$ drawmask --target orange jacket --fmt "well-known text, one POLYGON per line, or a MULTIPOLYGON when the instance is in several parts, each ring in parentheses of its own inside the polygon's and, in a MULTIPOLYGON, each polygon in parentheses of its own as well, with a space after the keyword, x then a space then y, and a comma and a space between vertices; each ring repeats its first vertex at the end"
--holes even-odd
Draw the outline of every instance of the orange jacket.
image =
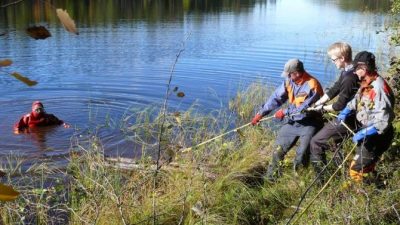
POLYGON ((264 116, 268 114, 272 111, 278 108, 286 102, 288 102, 288 107, 285 111, 285 114, 292 120, 296 121, 304 119, 308 115, 304 111, 319 99, 324 93, 322 88, 318 80, 313 77, 306 72, 304 72, 300 80, 296 82, 288 78, 277 88, 267 101, 262 107, 258 113, 264 116))

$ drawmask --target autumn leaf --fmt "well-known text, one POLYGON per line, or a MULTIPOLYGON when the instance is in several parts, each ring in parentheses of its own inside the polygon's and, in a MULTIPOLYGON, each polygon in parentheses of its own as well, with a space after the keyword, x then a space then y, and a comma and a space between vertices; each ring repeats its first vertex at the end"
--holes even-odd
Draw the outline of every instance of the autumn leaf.
POLYGON ((11 201, 15 199, 19 196, 19 192, 15 191, 11 186, 7 186, 0 183, 0 201, 11 201))
POLYGON ((176 96, 181 98, 185 96, 184 92, 179 92, 176 94, 178 95, 176 96))
POLYGON ((9 66, 13 63, 12 62, 10 59, 3 59, 5 60, 0 60, 0 67, 4 67, 9 66))
POLYGON ((44 27, 42 26, 33 26, 28 28, 27 27, 26 31, 29 36, 37 40, 40 39, 45 39, 51 36, 50 32, 44 27))
POLYGON ((13 72, 11 75, 15 77, 17 79, 29 86, 33 86, 37 84, 39 82, 31 80, 28 78, 16 72, 13 72))
POLYGON ((68 32, 74 33, 78 35, 79 34, 76 28, 74 20, 72 20, 66 10, 60 9, 56 9, 56 11, 57 15, 64 27, 68 32))

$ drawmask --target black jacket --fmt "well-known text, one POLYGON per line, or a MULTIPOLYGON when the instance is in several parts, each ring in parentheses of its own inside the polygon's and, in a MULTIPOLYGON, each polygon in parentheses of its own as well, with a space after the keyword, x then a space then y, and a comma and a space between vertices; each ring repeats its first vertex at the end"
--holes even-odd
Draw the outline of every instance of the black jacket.
POLYGON ((326 94, 328 95, 330 99, 332 99, 338 95, 339 95, 338 99, 332 104, 332 108, 336 111, 340 111, 345 108, 348 102, 353 98, 357 91, 360 85, 358 77, 354 72, 354 69, 350 69, 346 71, 344 70, 342 71, 339 78, 334 84, 327 92, 326 94))

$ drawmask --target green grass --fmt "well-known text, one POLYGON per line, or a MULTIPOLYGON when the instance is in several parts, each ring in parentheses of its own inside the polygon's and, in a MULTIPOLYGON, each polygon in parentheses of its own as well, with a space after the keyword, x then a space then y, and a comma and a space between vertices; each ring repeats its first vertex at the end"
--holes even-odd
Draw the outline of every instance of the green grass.
MULTIPOLYGON (((21 197, 13 202, 2 203, 0 213, 2 224, 17 224, 29 221, 38 224, 48 224, 55 223, 54 213, 59 211, 66 215, 69 224, 273 224, 285 224, 294 212, 301 196, 311 183, 314 175, 311 168, 303 169, 298 175, 292 172, 293 149, 283 162, 284 174, 275 184, 264 183, 262 177, 271 155, 275 135, 270 122, 264 122, 261 127, 247 127, 236 133, 194 149, 187 153, 181 153, 182 149, 199 143, 226 131, 233 121, 240 125, 250 121, 254 107, 262 102, 265 96, 257 96, 256 93, 264 93, 264 86, 260 82, 238 94, 238 98, 232 99, 230 113, 219 111, 204 115, 197 113, 194 107, 185 112, 167 113, 161 148, 163 152, 162 167, 159 173, 155 174, 151 166, 155 162, 148 157, 153 155, 157 148, 155 144, 160 117, 150 118, 150 114, 155 108, 127 116, 136 118, 137 123, 122 128, 127 136, 134 134, 131 139, 143 145, 143 157, 138 160, 142 168, 129 171, 111 166, 104 156, 101 141, 93 135, 86 147, 78 145, 71 154, 67 170, 53 177, 49 165, 36 165, 28 175, 21 171, 18 164, 9 163, 1 166, 1 170, 21 174, 16 178, 6 181, 21 191, 21 197), (167 164, 172 157, 173 164, 167 164)), ((357 185, 350 182, 347 173, 348 163, 339 174, 301 217, 297 217, 302 212, 319 190, 320 186, 313 186, 301 205, 295 220, 298 224, 399 224, 400 175, 398 158, 399 128, 396 123, 396 138, 392 149, 385 154, 383 159, 378 165, 378 171, 382 179, 381 185, 357 185)), ((345 151, 349 152, 351 145, 348 141, 345 145, 345 151)))

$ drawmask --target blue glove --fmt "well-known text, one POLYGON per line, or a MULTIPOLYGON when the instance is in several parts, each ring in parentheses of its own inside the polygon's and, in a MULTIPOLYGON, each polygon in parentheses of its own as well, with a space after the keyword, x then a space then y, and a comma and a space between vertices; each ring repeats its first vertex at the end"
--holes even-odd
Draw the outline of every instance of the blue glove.
POLYGON ((369 127, 363 129, 359 131, 353 136, 352 141, 357 144, 359 142, 366 138, 368 136, 369 136, 373 135, 378 134, 378 130, 373 126, 369 126, 369 127))
POLYGON ((344 121, 347 117, 352 111, 352 110, 346 107, 347 108, 345 108, 338 114, 337 119, 339 123, 342 121, 344 121))

